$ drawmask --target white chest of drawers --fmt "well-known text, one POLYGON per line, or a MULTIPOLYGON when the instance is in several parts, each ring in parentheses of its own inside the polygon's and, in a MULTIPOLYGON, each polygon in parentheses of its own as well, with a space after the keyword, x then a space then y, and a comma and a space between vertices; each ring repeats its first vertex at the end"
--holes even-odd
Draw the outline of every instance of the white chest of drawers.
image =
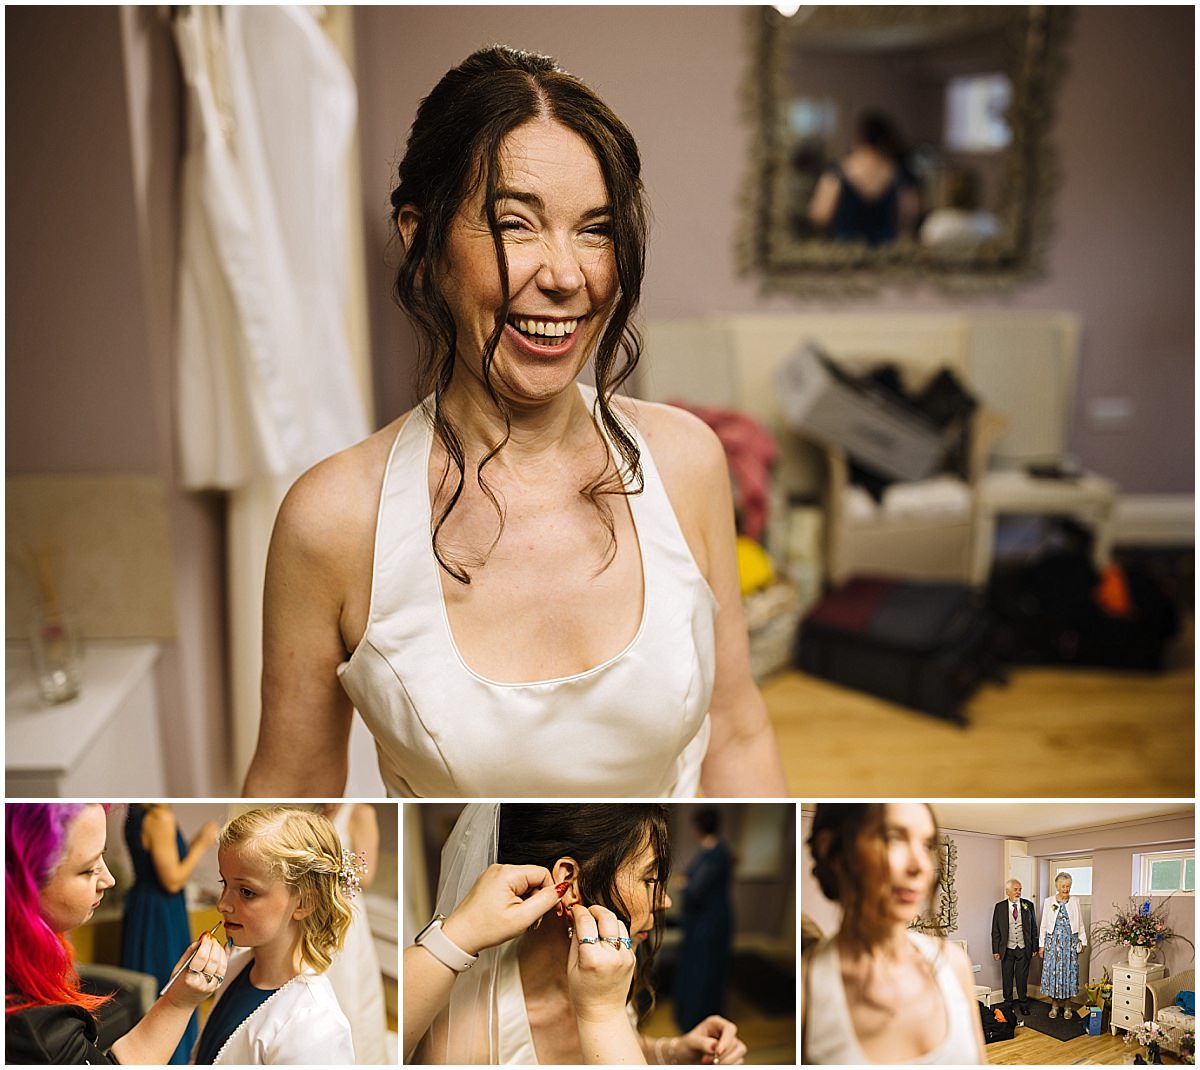
POLYGON ((1132 1030, 1147 1020, 1146 1006, 1148 994, 1147 983, 1165 976, 1165 966, 1151 963, 1144 966, 1136 966, 1125 963, 1118 963, 1111 966, 1113 988, 1111 1018, 1111 1034, 1116 1035, 1118 1029, 1132 1030))

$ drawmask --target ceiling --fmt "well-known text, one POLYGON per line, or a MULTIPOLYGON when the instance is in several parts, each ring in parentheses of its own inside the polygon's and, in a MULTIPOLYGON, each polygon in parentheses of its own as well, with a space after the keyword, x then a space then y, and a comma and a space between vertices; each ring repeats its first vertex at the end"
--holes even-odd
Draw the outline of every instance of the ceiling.
MULTIPOLYGON (((932 803, 940 826, 944 829, 1004 836, 1009 838, 1022 839, 1118 824, 1161 816, 1187 814, 1194 815, 1194 806, 1181 803, 1118 803, 1100 802, 1092 803, 1071 801, 1047 803, 984 803, 938 802, 932 803)), ((811 810, 815 804, 802 804, 802 809, 811 810)))

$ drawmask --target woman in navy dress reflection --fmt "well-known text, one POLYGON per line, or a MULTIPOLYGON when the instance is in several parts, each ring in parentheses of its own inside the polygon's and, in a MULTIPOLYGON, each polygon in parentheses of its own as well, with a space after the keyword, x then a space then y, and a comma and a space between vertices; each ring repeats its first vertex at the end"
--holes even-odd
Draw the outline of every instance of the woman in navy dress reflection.
POLYGON ((685 1033, 710 1015, 723 1013, 724 993, 730 967, 733 927, 731 888, 734 859, 728 846, 720 836, 720 812, 714 808, 706 807, 694 812, 692 823, 701 848, 687 868, 685 885, 680 896, 683 908, 683 940, 678 961, 675 989, 675 1012, 677 1025, 685 1033))

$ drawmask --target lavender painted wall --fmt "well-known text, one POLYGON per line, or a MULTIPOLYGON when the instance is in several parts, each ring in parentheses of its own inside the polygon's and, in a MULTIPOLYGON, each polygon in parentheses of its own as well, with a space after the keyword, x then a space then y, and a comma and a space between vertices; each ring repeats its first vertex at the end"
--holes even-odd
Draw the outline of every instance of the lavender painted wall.
MULTIPOLYGON (((1046 279, 1007 298, 961 301, 923 290, 887 292, 874 299, 838 304, 839 309, 905 308, 935 310, 970 308, 1063 309, 1080 314, 1085 328, 1072 450, 1089 466, 1115 479, 1127 493, 1191 492, 1194 488, 1193 13, 1189 8, 1078 7, 1054 133, 1063 181, 1054 206, 1055 229, 1046 279), (1131 425, 1121 433, 1096 432, 1081 419, 1087 398, 1129 396, 1134 408, 1131 425)), ((638 136, 655 217, 643 304, 647 319, 684 318, 722 312, 819 310, 828 304, 759 296, 755 281, 737 277, 732 252, 741 223, 740 206, 750 135, 742 110, 746 57, 746 11, 736 7, 559 7, 371 7, 357 11, 364 181, 379 422, 409 405, 413 347, 407 328, 388 296, 390 281, 383 262, 390 230, 386 218, 391 165, 398 160, 418 101, 447 69, 479 45, 499 41, 549 52, 596 88, 638 136)))
MULTIPOLYGON (((1044 861, 1074 853, 1091 853, 1093 869, 1092 924, 1111 919, 1115 906, 1125 906, 1133 890, 1134 855, 1161 850, 1195 850, 1194 818, 1165 818, 1141 823, 1082 831, 1066 835, 1034 838, 1028 841, 1030 854, 1044 861)), ((1173 929, 1195 945, 1195 897, 1179 897, 1171 901, 1168 908, 1169 923, 1173 929)), ((1181 939, 1166 942, 1152 961, 1165 963, 1169 974, 1195 967, 1195 950, 1181 939)), ((1104 967, 1128 959, 1124 949, 1106 948, 1092 953, 1090 975, 1098 978, 1104 967)), ((1156 906, 1164 897, 1152 897, 1156 906)))
POLYGON ((168 783, 173 796, 227 792, 222 613, 222 509, 215 496, 183 493, 176 485, 173 428, 174 390, 171 351, 181 135, 179 75, 168 25, 153 8, 39 8, 6 10, 7 163, 6 168, 6 473, 134 473, 160 476, 168 488, 178 637, 164 646, 156 671, 168 783))

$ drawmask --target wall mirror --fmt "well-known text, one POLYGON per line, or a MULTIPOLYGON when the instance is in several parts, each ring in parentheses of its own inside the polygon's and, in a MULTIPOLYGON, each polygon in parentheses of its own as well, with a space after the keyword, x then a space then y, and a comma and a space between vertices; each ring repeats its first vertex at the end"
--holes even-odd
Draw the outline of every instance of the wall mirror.
POLYGON ((752 55, 748 85, 754 132, 739 263, 744 273, 760 276, 765 290, 805 294, 872 291, 882 283, 929 279, 949 288, 999 289, 1037 276, 1049 233, 1054 167, 1047 136, 1069 14, 1062 8, 1006 6, 819 6, 802 6, 790 17, 769 6, 750 11, 752 55))
POLYGON ((957 873, 957 844, 949 835, 941 834, 938 841, 939 881, 931 906, 911 923, 908 927, 931 935, 944 936, 957 930, 958 918, 958 900, 956 883, 957 873))

